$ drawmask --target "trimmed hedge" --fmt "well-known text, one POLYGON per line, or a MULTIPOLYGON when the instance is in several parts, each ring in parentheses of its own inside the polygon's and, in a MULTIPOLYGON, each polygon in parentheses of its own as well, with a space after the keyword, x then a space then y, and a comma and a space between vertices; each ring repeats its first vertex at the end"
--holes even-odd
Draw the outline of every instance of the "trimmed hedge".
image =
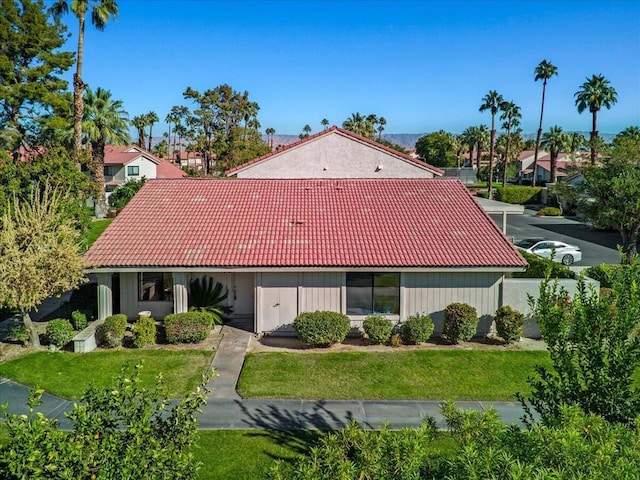
POLYGON ((539 204, 541 200, 540 199, 541 187, 519 186, 506 186, 504 187, 498 187, 495 189, 496 195, 496 200, 511 204, 539 204))
POLYGON ((545 207, 543 208, 537 212, 537 216, 560 216, 562 213, 560 209, 556 207, 545 207))
POLYGON ((73 326, 76 330, 80 331, 85 329, 88 325, 87 314, 84 312, 77 310, 71 313, 71 318, 73 326))
POLYGON ((192 311, 182 313, 170 314, 164 317, 164 322, 166 338, 167 342, 172 344, 185 343, 197 343, 206 339, 209 335, 214 322, 211 313, 203 311, 192 311))
POLYGON ((98 327, 97 332, 97 336, 99 339, 101 345, 110 348, 115 348, 121 346, 125 335, 127 324, 127 316, 124 314, 116 314, 106 318, 103 324, 98 327))
POLYGON ((140 317, 138 321, 132 326, 133 340, 134 347, 140 348, 149 345, 155 344, 156 338, 156 327, 155 320, 150 317, 140 317))
POLYGON ((457 343, 460 341, 466 341, 471 340, 476 333, 479 321, 476 309, 470 305, 463 303, 452 303, 446 307, 444 314, 444 319, 443 334, 447 339, 453 343, 457 343))
POLYGON ((515 272, 511 275, 516 278, 544 278, 547 268, 551 267, 551 278, 566 278, 575 279, 575 274, 568 267, 537 255, 522 251, 519 251, 527 261, 529 264, 529 268, 524 272, 515 272))
POLYGON ((385 344, 389 341, 393 328, 393 322, 382 315, 370 315, 365 318, 363 322, 363 329, 367 337, 370 344, 385 344))
POLYGON ((600 282, 600 288, 611 288, 614 277, 625 269, 630 267, 628 265, 614 264, 602 264, 589 267, 583 271, 586 276, 600 282))
POLYGON ((337 343, 341 343, 346 337, 351 327, 349 318, 345 315, 337 312, 325 311, 316 311, 314 312, 304 312, 298 315, 293 322, 293 326, 299 338, 305 345, 319 347, 326 347, 337 343))
POLYGON ((434 324, 430 316, 425 314, 415 314, 408 317, 400 326, 399 330, 403 343, 408 344, 416 344, 423 343, 429 340, 434 330, 434 324))
POLYGON ((507 343, 517 341, 522 337, 525 318, 524 314, 513 309, 509 306, 501 306, 496 312, 494 317, 495 321, 497 334, 507 343))
POLYGON ((58 347, 62 347, 71 341, 74 335, 74 330, 70 321, 62 318, 58 318, 50 321, 46 326, 45 337, 49 343, 58 347))

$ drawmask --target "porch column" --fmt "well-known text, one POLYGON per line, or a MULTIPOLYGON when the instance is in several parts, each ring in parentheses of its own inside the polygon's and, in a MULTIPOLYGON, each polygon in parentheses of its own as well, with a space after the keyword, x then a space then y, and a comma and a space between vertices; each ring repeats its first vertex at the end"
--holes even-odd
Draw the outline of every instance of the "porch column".
POLYGON ((112 273, 97 273, 97 289, 98 311, 98 320, 102 320, 112 315, 112 308, 113 303, 112 298, 112 273))
POLYGON ((188 311, 188 294, 186 282, 186 273, 173 273, 173 286, 174 308, 174 313, 182 313, 188 311))

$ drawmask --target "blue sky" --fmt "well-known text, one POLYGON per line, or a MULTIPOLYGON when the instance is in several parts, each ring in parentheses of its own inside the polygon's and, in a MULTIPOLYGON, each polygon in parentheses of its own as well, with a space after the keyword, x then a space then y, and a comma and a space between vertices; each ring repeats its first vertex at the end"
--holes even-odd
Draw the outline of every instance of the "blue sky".
MULTIPOLYGON (((324 117, 338 126, 353 112, 374 113, 387 119, 386 133, 424 133, 441 129, 459 133, 468 126, 491 122, 489 114, 477 112, 483 96, 492 88, 521 107, 525 134, 537 130, 542 83, 534 81, 534 67, 545 58, 558 67, 559 75, 548 82, 544 130, 556 124, 568 131, 590 131, 590 114, 577 114, 573 95, 591 74, 603 74, 618 92, 618 104, 599 113, 599 132, 613 134, 628 126, 640 124, 640 2, 634 1, 416 1, 261 1, 119 0, 120 14, 102 33, 87 25, 83 77, 92 89, 100 86, 110 90, 114 98, 122 100, 131 117, 153 110, 163 119, 173 105, 190 105, 181 95, 188 86, 200 91, 226 83, 239 91, 248 90, 251 99, 260 105, 259 119, 263 130, 270 126, 280 134, 299 134, 307 122, 317 132, 324 117)), ((72 35, 67 47, 75 52, 77 23, 72 15, 64 18, 72 35)), ((165 125, 153 129, 160 135, 165 125)))

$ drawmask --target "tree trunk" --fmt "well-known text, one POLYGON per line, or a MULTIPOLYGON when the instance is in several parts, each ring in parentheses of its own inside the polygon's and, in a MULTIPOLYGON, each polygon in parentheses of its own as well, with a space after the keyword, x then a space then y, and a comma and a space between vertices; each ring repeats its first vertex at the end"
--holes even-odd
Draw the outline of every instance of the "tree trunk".
POLYGON ((77 58, 77 65, 76 72, 73 77, 74 93, 74 142, 73 159, 77 166, 80 167, 81 159, 82 133, 83 109, 83 98, 84 84, 81 77, 83 56, 84 30, 85 23, 84 20, 84 14, 79 19, 78 45, 77 58))
POLYGON ((28 311, 23 311, 22 316, 24 325, 29 335, 30 341, 32 347, 40 347, 41 345, 37 331, 29 315, 28 311))
POLYGON ((503 172, 502 186, 505 187, 507 180, 507 169, 509 162, 510 137, 510 129, 507 129, 507 136, 505 150, 505 156, 503 172))
POLYGON ((623 228, 619 230, 622 238, 622 251, 624 255, 623 262, 626 264, 631 264, 638 252, 638 243, 640 240, 640 226, 635 229, 631 231, 623 228))
POLYGON ((492 194, 493 172, 494 159, 495 143, 495 134, 496 136, 495 126, 494 115, 492 115, 492 124, 490 144, 489 172, 488 183, 488 199, 492 200, 492 194))
POLYGON ((559 152, 555 151, 551 151, 550 158, 550 183, 556 183, 557 172, 557 157, 559 152))
POLYGON ((592 112, 592 129, 590 139, 591 139, 590 144, 591 164, 594 165, 596 161, 597 157, 596 143, 598 138, 597 123, 597 110, 592 112))
POLYGON ((543 82, 541 109, 539 124, 539 127, 537 132, 535 148, 534 153, 533 170, 531 186, 536 186, 536 177, 537 163, 542 132, 543 118, 546 84, 548 80, 544 79, 543 82))
POLYGON ((150 133, 148 141, 148 151, 151 152, 152 146, 152 128, 153 124, 151 124, 150 127, 150 133))
POLYGON ((94 181, 98 187, 98 191, 95 202, 95 216, 100 219, 105 217, 108 209, 105 193, 104 170, 104 161, 105 141, 103 140, 92 143, 92 170, 94 181))

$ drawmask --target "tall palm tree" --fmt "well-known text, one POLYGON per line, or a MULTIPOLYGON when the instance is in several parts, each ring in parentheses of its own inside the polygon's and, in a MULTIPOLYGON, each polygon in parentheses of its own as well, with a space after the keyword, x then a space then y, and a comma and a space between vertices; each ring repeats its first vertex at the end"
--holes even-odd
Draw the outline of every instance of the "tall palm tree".
POLYGON ((500 108, 502 112, 500 119, 505 121, 502 126, 505 130, 506 134, 505 155, 504 162, 502 183, 503 187, 506 185, 507 177, 507 171, 509 160, 511 133, 512 128, 519 125, 521 116, 520 109, 513 101, 508 102, 503 102, 500 108))
POLYGON ((482 153, 485 147, 490 141, 490 131, 486 125, 479 125, 477 132, 477 144, 476 161, 478 172, 481 165, 481 161, 482 153))
POLYGON ((342 123, 343 128, 347 130, 362 136, 366 136, 367 132, 367 122, 365 118, 358 112, 356 113, 352 113, 350 117, 342 123))
POLYGON ((462 142, 466 143, 468 147, 469 157, 469 165, 473 165, 473 155, 474 149, 477 143, 477 135, 478 137, 477 131, 478 127, 474 126, 470 126, 463 131, 460 136, 462 142))
POLYGON ((583 134, 576 132, 566 133, 568 143, 568 147, 572 153, 578 152, 580 149, 586 145, 586 140, 583 134))
POLYGON ((149 126, 148 149, 146 149, 150 152, 151 152, 152 146, 152 131, 153 125, 159 121, 159 118, 155 111, 150 111, 150 112, 144 115, 145 121, 147 126, 149 126))
POLYGON ((378 133, 378 140, 381 140, 381 137, 382 133, 384 130, 387 123, 385 117, 379 117, 378 120, 378 129, 377 127, 378 133))
POLYGON ((302 132, 299 136, 300 139, 303 139, 309 137, 310 133, 312 130, 309 124, 305 124, 302 130, 302 132))
POLYGON ((98 30, 103 31, 108 21, 112 18, 117 18, 118 12, 118 6, 115 0, 57 0, 50 6, 50 11, 55 18, 59 18, 70 10, 77 17, 79 24, 76 69, 73 79, 74 91, 74 147, 73 154, 75 163, 79 163, 81 154, 83 113, 84 108, 83 101, 83 94, 85 86, 82 80, 83 53, 84 47, 85 17, 91 6, 91 22, 98 30))
POLYGON ((275 131, 275 129, 271 127, 267 128, 265 131, 266 135, 267 134, 269 141, 270 149, 273 150, 273 143, 275 131))
POLYGON ((598 139, 597 120, 597 113, 603 107, 610 109, 617 101, 617 91, 610 85, 610 81, 603 76, 594 74, 591 78, 587 78, 586 82, 582 84, 580 88, 574 95, 579 114, 588 109, 592 116, 592 128, 590 137, 591 163, 594 165, 597 157, 597 143, 598 139))
POLYGON ((145 144, 146 133, 145 129, 147 125, 146 119, 144 114, 140 115, 134 117, 131 121, 132 126, 136 128, 138 135, 138 141, 137 143, 140 148, 144 148, 145 144))
POLYGON ((549 131, 544 133, 541 140, 541 147, 550 152, 550 183, 555 183, 557 179, 557 158, 559 153, 567 148, 567 137, 565 133, 563 133, 562 128, 558 126, 552 126, 549 131))
POLYGON ((323 118, 321 122, 321 126, 322 125, 324 130, 326 130, 327 129, 329 124, 329 120, 325 118, 323 118))
MULTIPOLYGON (((545 59, 537 65, 534 71, 535 75, 534 81, 542 80, 543 82, 541 108, 539 127, 537 133, 534 153, 533 170, 535 173, 539 150, 540 142, 542 133, 543 117, 546 89, 547 81, 553 76, 558 75, 557 68, 545 59)), ((535 186, 535 174, 532 180, 532 186, 535 186)))
POLYGON ((504 101, 503 97, 494 90, 490 90, 482 99, 482 103, 479 109, 480 113, 489 110, 491 114, 491 130, 490 147, 489 170, 488 193, 489 200, 492 198, 493 168, 494 164, 495 140, 496 133, 495 126, 495 117, 499 110, 501 105, 504 101))
POLYGON ((110 91, 98 87, 95 92, 88 88, 85 90, 84 101, 84 114, 83 129, 91 149, 91 158, 92 174, 98 188, 98 193, 96 213, 98 217, 106 212, 104 177, 104 166, 105 148, 107 144, 125 144, 129 142, 129 121, 127 112, 124 110, 122 101, 112 99, 110 91))

